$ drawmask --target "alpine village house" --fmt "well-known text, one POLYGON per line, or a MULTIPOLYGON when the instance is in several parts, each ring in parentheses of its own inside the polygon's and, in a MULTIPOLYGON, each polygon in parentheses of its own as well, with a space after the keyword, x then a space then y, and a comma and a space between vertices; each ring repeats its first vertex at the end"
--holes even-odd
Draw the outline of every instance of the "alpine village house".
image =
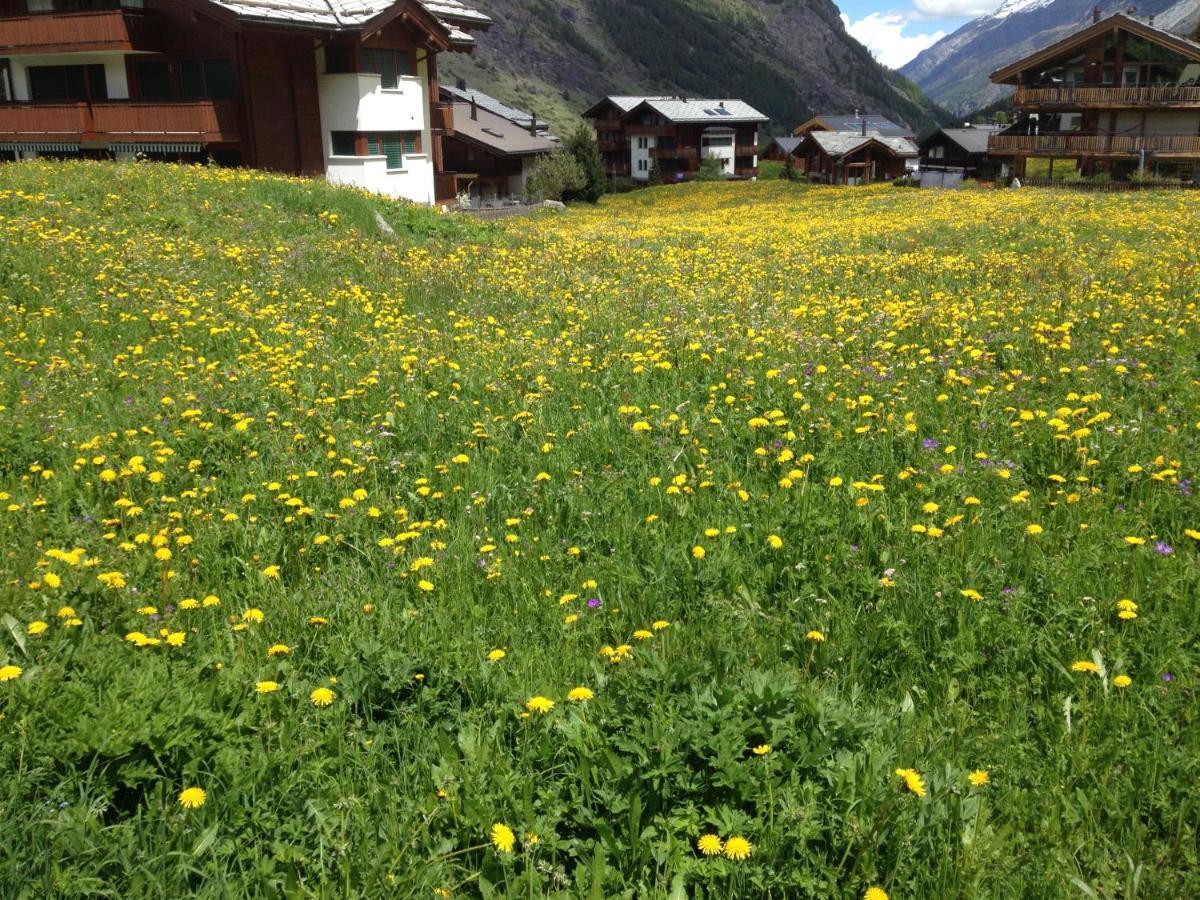
POLYGON ((758 173, 758 127, 770 120, 741 100, 699 99, 665 96, 608 96, 582 114, 594 124, 607 175, 611 178, 630 178, 636 182, 648 182, 656 161, 664 182, 669 183, 696 178, 703 159, 715 158, 721 174, 727 178, 756 178, 758 173))
POLYGON ((1200 45, 1122 14, 1100 20, 1097 12, 1093 25, 993 73, 993 82, 1017 86, 1014 100, 1015 122, 1008 130, 988 136, 988 154, 1001 162, 1017 177, 1025 179, 1027 160, 1034 157, 1072 164, 1086 176, 1104 173, 1121 180, 1139 172, 1200 180, 1200 45))
POLYGON ((437 55, 442 52, 472 50, 472 31, 487 28, 490 18, 453 0, 0 0, 0 159, 71 156, 204 160, 317 177, 423 203, 435 201, 435 172, 441 169, 442 138, 454 130, 452 105, 438 96, 437 55))

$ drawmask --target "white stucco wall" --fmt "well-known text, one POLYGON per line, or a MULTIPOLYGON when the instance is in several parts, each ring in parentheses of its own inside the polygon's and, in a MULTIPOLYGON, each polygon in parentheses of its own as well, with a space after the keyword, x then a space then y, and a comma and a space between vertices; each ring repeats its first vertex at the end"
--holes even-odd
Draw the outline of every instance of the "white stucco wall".
POLYGON ((657 138, 653 136, 631 136, 630 140, 631 152, 631 177, 636 180, 649 180, 650 168, 653 164, 650 153, 656 146, 657 138), (642 159, 646 161, 646 167, 644 171, 639 171, 639 163, 642 159), (640 143, 645 143, 646 147, 640 147, 640 143))
POLYGON ((319 106, 327 178, 334 183, 355 185, 367 190, 424 204, 434 203, 434 172, 429 111, 428 69, 426 60, 418 61, 418 75, 401 77, 395 89, 382 89, 380 75, 360 73, 325 74, 324 51, 317 51, 319 106), (335 131, 366 132, 421 132, 421 153, 404 155, 403 168, 389 171, 383 156, 353 157, 333 156, 331 134, 335 131))

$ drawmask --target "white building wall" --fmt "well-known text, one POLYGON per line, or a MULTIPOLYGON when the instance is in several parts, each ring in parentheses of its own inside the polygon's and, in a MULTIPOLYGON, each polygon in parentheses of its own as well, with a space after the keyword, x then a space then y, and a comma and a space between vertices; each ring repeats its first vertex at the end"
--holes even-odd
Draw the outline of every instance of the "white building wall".
POLYGON ((109 99, 118 100, 129 99, 129 89, 125 63, 126 54, 116 52, 102 53, 17 54, 8 57, 14 98, 19 102, 26 102, 30 100, 28 68, 38 66, 69 65, 104 65, 107 90, 109 99))
POLYGON ((360 73, 324 74, 324 51, 318 51, 319 108, 327 178, 334 183, 354 185, 370 191, 425 204, 434 203, 434 177, 427 60, 418 61, 418 76, 401 76, 395 89, 382 89, 380 75, 360 73), (338 157, 333 155, 331 134, 335 131, 364 132, 421 132, 421 153, 404 155, 402 169, 388 170, 384 156, 338 157))
POLYGON ((631 148, 631 175, 633 179, 645 181, 649 179, 650 170, 653 164, 650 151, 656 147, 657 138, 653 136, 632 136, 630 140, 631 148))

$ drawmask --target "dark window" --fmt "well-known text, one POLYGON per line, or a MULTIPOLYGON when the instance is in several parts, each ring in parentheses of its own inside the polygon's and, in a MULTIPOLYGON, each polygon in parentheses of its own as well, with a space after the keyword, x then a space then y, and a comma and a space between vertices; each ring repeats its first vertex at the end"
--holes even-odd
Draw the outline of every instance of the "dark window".
POLYGON ((236 95, 236 87, 233 66, 229 60, 190 60, 180 63, 180 73, 181 95, 184 99, 234 99, 236 95))
POLYGON ((336 156, 353 156, 357 155, 356 141, 357 136, 355 132, 342 131, 331 131, 332 145, 332 153, 336 156))
POLYGON ((325 69, 327 74, 339 74, 355 72, 352 48, 347 46, 327 46, 325 50, 325 69))
POLYGON ((416 74, 411 51, 371 48, 362 48, 362 71, 379 74, 381 78, 381 86, 385 89, 395 89, 399 82, 399 76, 416 74))
POLYGON ((0 102, 9 102, 13 100, 13 93, 11 85, 11 74, 8 60, 0 57, 0 102))
POLYGON ((139 61, 136 66, 139 96, 140 100, 157 101, 167 101, 173 99, 173 81, 170 64, 164 61, 139 61))
POLYGON ((28 73, 31 101, 38 102, 104 100, 108 98, 104 65, 55 66, 33 66, 28 69, 28 73))

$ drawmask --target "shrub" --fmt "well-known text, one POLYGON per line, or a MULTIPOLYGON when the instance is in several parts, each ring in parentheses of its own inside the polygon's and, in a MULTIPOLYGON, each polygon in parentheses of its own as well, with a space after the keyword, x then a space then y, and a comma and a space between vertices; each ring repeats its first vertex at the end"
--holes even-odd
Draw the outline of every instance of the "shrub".
POLYGON ((700 181, 713 181, 720 180, 722 176, 721 160, 714 157, 707 157, 702 160, 696 178, 700 181))
POLYGON ((651 186, 661 186, 664 182, 661 167, 658 159, 654 159, 648 177, 648 184, 651 186))
POLYGON ((587 185, 587 177, 574 156, 565 149, 560 148, 540 158, 535 164, 527 180, 527 194, 531 200, 561 200, 577 196, 583 192, 587 185))

